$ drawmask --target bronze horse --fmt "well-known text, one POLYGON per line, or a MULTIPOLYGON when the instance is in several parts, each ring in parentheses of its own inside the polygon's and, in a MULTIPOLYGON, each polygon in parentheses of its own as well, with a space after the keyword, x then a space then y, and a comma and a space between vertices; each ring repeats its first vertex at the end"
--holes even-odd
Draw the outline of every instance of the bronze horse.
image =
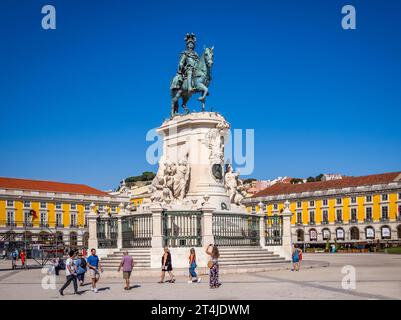
POLYGON ((190 111, 187 107, 187 103, 193 94, 198 92, 202 92, 202 96, 197 99, 202 102, 202 112, 205 108, 205 101, 208 94, 208 87, 210 83, 211 79, 211 70, 213 63, 213 51, 214 47, 210 48, 205 48, 205 49, 194 69, 194 73, 192 79, 193 84, 192 86, 193 90, 189 92, 188 89, 188 79, 183 80, 181 86, 177 89, 175 88, 170 90, 172 99, 171 102, 171 117, 178 113, 179 108, 179 104, 178 102, 181 97, 182 100, 182 107, 185 111, 187 115, 190 111))

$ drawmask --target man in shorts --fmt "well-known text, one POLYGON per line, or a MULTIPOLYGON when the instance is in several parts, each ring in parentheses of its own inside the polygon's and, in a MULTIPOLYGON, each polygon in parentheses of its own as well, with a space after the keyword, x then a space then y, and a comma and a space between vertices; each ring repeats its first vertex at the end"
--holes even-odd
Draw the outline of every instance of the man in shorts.
POLYGON ((100 276, 99 269, 101 273, 102 271, 103 273, 103 269, 100 262, 98 256, 96 255, 96 251, 93 247, 91 250, 91 255, 87 258, 87 262, 89 269, 89 273, 91 280, 92 283, 91 290, 96 293, 98 292, 98 289, 96 288, 96 284, 99 280, 100 276))
POLYGON ((128 254, 128 251, 124 251, 123 254, 123 255, 118 271, 119 273, 122 267, 123 269, 123 278, 125 281, 125 285, 124 290, 130 290, 130 278, 131 274, 134 264, 133 258, 128 254))

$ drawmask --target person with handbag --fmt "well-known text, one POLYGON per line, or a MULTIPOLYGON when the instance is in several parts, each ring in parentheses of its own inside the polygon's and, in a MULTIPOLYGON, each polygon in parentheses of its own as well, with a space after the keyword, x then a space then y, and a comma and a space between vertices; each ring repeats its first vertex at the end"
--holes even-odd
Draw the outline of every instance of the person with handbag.
POLYGON ((157 283, 164 283, 164 280, 166 271, 169 273, 170 279, 168 282, 174 283, 175 282, 174 275, 172 272, 173 268, 172 267, 172 263, 171 254, 167 246, 164 248, 164 252, 162 258, 162 267, 161 278, 159 282, 157 283))
POLYGON ((201 280, 201 278, 197 276, 197 274, 195 270, 197 266, 196 262, 196 258, 195 249, 193 248, 190 249, 189 262, 189 278, 188 283, 192 283, 195 282, 199 283, 201 280))
POLYGON ((219 266, 218 259, 220 255, 217 246, 213 245, 214 244, 209 244, 209 245, 206 249, 206 254, 210 255, 212 259, 208 261, 208 266, 210 270, 209 276, 209 285, 211 289, 214 289, 220 287, 222 283, 219 280, 219 266))

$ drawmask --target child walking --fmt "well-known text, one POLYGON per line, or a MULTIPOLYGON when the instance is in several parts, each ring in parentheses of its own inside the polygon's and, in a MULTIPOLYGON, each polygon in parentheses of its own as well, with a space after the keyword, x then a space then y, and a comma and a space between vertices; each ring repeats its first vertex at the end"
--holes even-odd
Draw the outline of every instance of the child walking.
POLYGON ((189 278, 188 283, 192 283, 195 282, 199 283, 201 280, 201 278, 197 276, 197 274, 195 270, 197 266, 196 261, 196 256, 195 249, 193 248, 190 249, 189 262, 189 278))

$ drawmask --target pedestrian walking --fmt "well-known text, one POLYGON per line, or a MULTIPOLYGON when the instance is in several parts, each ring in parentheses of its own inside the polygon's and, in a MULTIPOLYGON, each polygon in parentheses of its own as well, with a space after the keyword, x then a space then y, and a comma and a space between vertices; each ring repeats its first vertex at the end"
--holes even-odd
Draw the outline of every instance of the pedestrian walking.
POLYGON ((85 274, 87 270, 87 262, 83 256, 81 252, 80 254, 79 252, 78 257, 75 261, 75 265, 77 269, 77 278, 80 283, 80 287, 84 285, 84 282, 85 274))
POLYGON ((92 248, 91 251, 91 255, 87 258, 87 262, 89 269, 91 279, 92 287, 91 285, 91 290, 96 293, 99 291, 97 290, 96 285, 100 278, 100 276, 99 269, 101 273, 103 270, 99 259, 94 248, 92 248))
POLYGON ((134 261, 132 257, 128 254, 128 251, 125 251, 124 250, 122 259, 118 269, 118 271, 119 273, 122 267, 123 271, 123 278, 125 281, 125 285, 124 290, 130 290, 130 278, 134 265, 134 261))
POLYGON ((16 269, 17 265, 17 262, 19 254, 18 249, 16 249, 11 252, 12 269, 12 270, 16 269))
POLYGON ((206 254, 207 254, 212 257, 211 258, 208 263, 208 267, 210 268, 210 272, 209 285, 211 289, 217 288, 221 286, 222 283, 219 280, 219 265, 218 260, 220 255, 217 246, 211 244, 210 243, 206 250, 206 254))
POLYGON ((59 292, 63 297, 64 293, 64 290, 69 286, 71 282, 73 282, 74 292, 74 294, 79 294, 78 290, 77 279, 77 275, 75 265, 73 260, 74 260, 75 253, 72 249, 69 254, 69 257, 66 261, 66 270, 65 268, 66 279, 67 279, 65 283, 59 291, 59 292))
POLYGON ((302 250, 297 247, 298 246, 294 244, 292 254, 292 261, 293 265, 291 271, 299 271, 300 252, 301 254, 302 252, 302 250))
POLYGON ((174 275, 172 271, 173 270, 172 265, 171 253, 170 252, 168 247, 167 246, 164 248, 164 252, 162 258, 162 265, 161 280, 157 283, 163 283, 164 281, 166 271, 167 271, 170 277, 170 280, 166 281, 169 282, 173 283, 175 282, 174 275))
POLYGON ((19 255, 21 260, 21 268, 25 268, 25 264, 26 256, 24 250, 21 250, 19 255))
POLYGON ((201 278, 197 276, 197 274, 195 270, 197 267, 196 260, 196 256, 195 249, 193 248, 190 249, 189 262, 189 278, 188 283, 192 283, 195 282, 199 283, 201 280, 201 278))

